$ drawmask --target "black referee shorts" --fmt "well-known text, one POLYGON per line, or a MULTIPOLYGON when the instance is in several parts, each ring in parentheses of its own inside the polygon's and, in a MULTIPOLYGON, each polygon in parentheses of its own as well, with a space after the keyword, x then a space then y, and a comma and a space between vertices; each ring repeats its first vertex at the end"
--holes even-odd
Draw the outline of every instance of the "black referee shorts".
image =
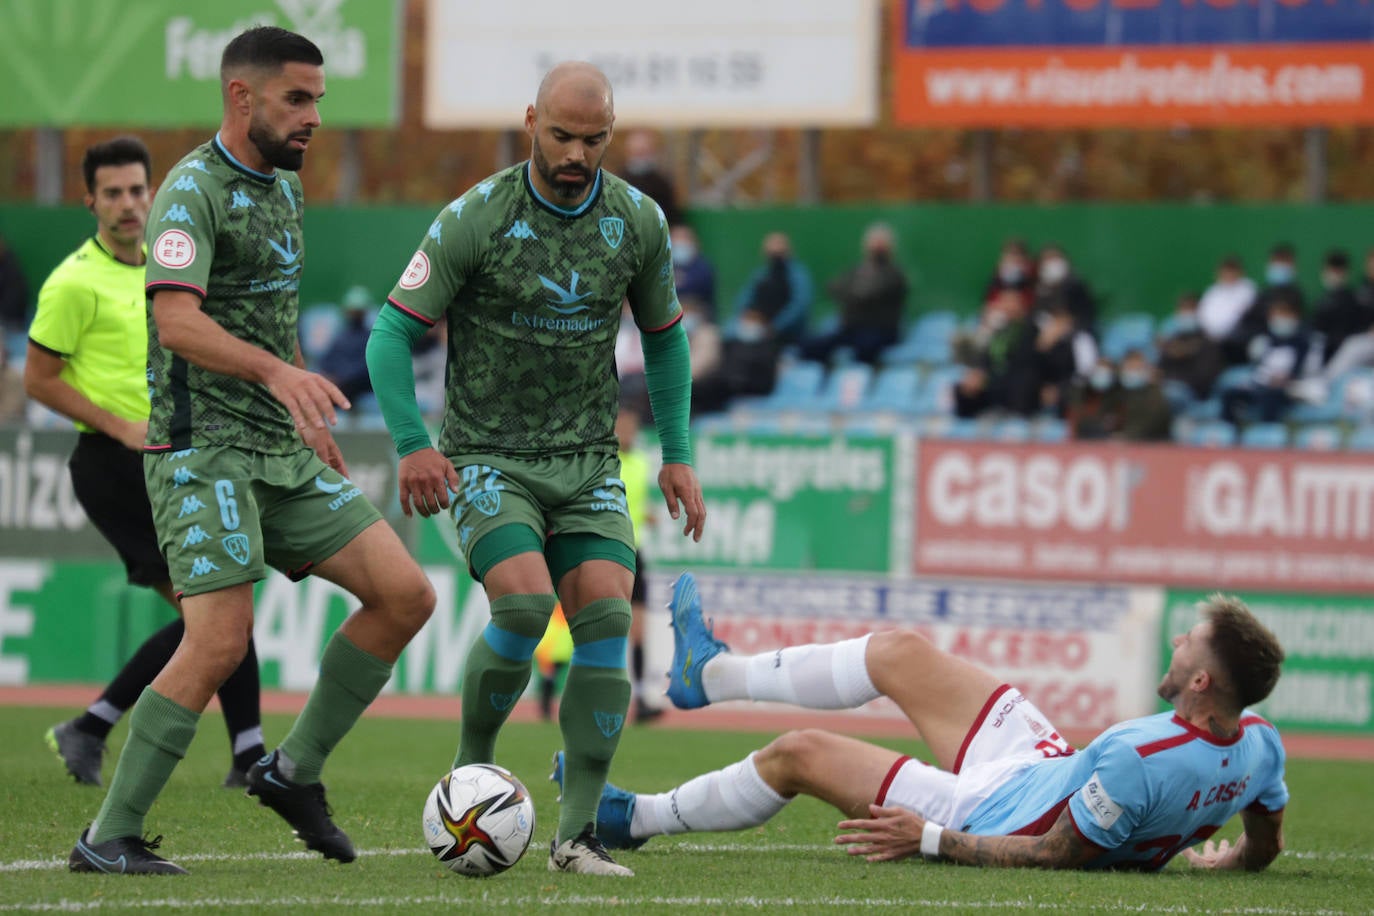
POLYGON ((635 556, 636 568, 632 588, 631 603, 635 605, 642 605, 646 603, 647 599, 646 572, 642 551, 636 550, 635 556))
POLYGON ((101 433, 82 433, 68 463, 75 496, 92 523, 117 551, 126 568, 128 581, 132 584, 151 587, 170 581, 168 566, 160 550, 144 479, 142 454, 126 448, 116 440, 101 433))

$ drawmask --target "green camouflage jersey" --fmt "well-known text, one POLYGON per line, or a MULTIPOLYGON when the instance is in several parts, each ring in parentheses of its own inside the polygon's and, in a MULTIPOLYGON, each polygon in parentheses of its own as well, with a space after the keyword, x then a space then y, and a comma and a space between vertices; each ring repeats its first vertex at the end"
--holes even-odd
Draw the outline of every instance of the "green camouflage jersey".
MULTIPOLYGON (((192 151, 170 170, 154 200, 147 232, 146 291, 185 290, 202 297, 202 311, 233 336, 293 363, 297 344, 298 290, 303 262, 301 183, 295 172, 258 173, 237 161, 216 138, 192 151)), ((211 446, 231 446, 265 454, 288 454, 302 447, 289 412, 263 385, 202 369, 160 346, 151 307, 148 311, 148 378, 152 400, 147 451, 159 451, 211 446)))
POLYGON ((544 200, 530 184, 527 163, 504 170, 475 186, 440 212, 390 296, 389 303, 428 325, 447 315, 449 364, 445 414, 439 444, 442 454, 487 453, 528 457, 586 452, 617 452, 614 424, 619 393, 613 351, 623 303, 627 298, 638 327, 647 332, 667 328, 679 319, 666 222, 658 205, 624 181, 600 171, 586 202, 571 211, 544 200))

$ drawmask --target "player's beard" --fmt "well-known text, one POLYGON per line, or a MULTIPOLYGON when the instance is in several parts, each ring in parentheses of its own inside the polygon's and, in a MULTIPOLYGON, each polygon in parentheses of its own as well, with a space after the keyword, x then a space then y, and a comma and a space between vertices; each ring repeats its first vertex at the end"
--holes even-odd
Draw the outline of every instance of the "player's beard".
MULTIPOLYGON (((268 125, 255 119, 249 124, 248 137, 263 157, 272 167, 292 171, 299 171, 302 166, 305 153, 305 149, 297 149, 289 145, 294 137, 290 136, 283 138, 276 136, 268 125)), ((308 131, 294 136, 299 137, 308 137, 311 133, 308 131)))
POLYGON ((548 186, 552 188, 557 196, 568 202, 575 202, 586 193, 592 182, 593 169, 572 164, 561 166, 556 171, 544 156, 536 136, 532 145, 532 159, 535 167, 548 186), (575 171, 583 178, 580 182, 565 181, 557 176, 561 172, 575 171))

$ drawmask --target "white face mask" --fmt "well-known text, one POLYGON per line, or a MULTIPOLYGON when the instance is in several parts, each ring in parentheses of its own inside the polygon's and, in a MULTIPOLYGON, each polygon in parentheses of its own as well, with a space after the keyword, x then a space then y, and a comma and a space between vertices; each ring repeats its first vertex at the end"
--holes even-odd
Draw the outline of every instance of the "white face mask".
POLYGON ((694 244, 688 241, 683 241, 672 245, 671 254, 673 263, 678 266, 684 266, 692 262, 696 257, 696 249, 694 244))
POLYGON ((1069 266, 1067 261, 1061 258, 1050 258, 1041 263, 1040 276, 1046 283, 1055 284, 1062 282, 1069 275, 1069 266))

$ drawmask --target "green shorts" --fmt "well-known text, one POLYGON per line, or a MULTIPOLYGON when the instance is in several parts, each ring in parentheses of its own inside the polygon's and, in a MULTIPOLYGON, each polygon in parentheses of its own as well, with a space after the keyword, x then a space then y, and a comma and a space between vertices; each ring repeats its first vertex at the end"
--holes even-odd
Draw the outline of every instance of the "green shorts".
POLYGON ((144 456, 144 472, 161 550, 167 559, 172 584, 179 595, 196 595, 264 578, 268 565, 295 579, 303 578, 315 564, 329 558, 382 516, 357 487, 326 464, 309 447, 287 456, 268 455, 227 447, 212 447, 144 456))
POLYGON ((494 563, 524 550, 534 539, 511 539, 505 531, 497 552, 476 549, 483 537, 508 526, 524 526, 533 531, 544 551, 555 586, 564 573, 585 559, 608 558, 634 570, 634 534, 616 454, 584 453, 531 459, 485 454, 465 454, 449 457, 460 475, 461 485, 450 509, 457 527, 459 545, 474 577, 479 580, 494 563), (473 562, 480 552, 485 562, 473 562))

